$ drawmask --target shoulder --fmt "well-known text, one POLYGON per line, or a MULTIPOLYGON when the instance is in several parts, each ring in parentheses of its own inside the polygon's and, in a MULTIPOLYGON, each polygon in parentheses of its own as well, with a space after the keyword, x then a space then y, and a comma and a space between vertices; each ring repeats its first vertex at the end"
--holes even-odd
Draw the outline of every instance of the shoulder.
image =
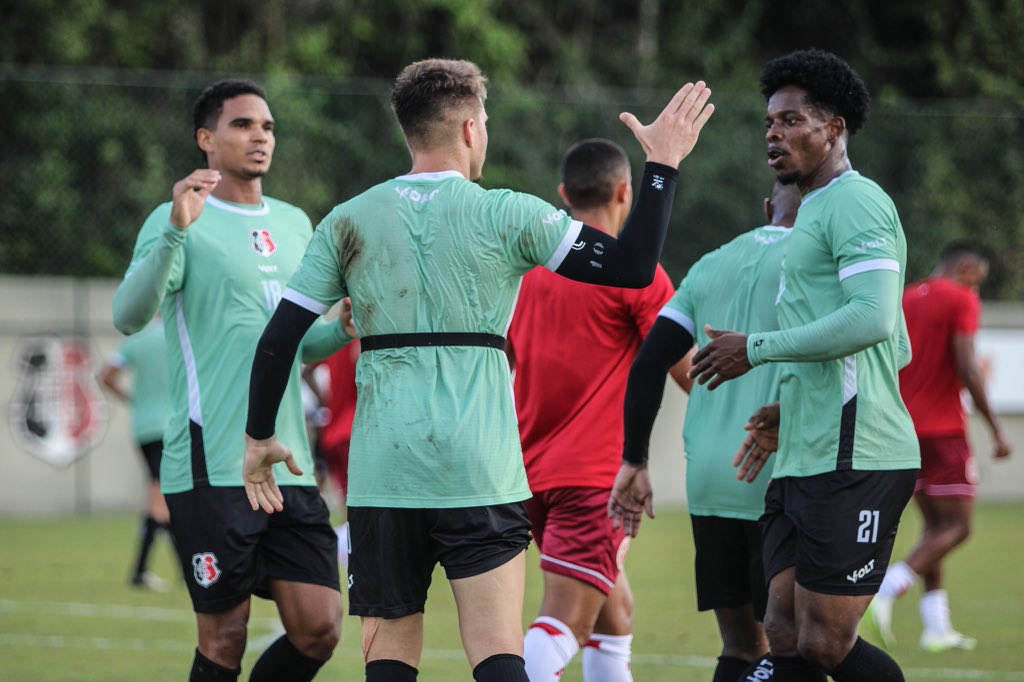
POLYGON ((149 215, 144 222, 143 229, 161 228, 165 225, 169 223, 173 202, 166 202, 157 206, 149 215))
POLYGON ((305 225, 312 229, 312 225, 308 216, 304 210, 290 203, 276 199, 272 197, 264 196, 264 200, 269 208, 271 215, 278 219, 297 222, 305 225))
POLYGON ((895 206, 890 196, 874 181, 855 172, 840 177, 836 184, 827 195, 826 201, 831 207, 844 211, 856 210, 878 212, 895 212, 895 206))

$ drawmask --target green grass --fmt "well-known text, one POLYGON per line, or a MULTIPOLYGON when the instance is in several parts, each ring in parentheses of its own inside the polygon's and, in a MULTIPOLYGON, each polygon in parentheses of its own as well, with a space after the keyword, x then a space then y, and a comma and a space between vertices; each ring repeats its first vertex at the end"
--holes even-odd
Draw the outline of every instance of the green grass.
MULTIPOLYGON (((126 585, 136 526, 135 518, 120 516, 45 520, 0 520, 0 680, 64 681, 185 680, 194 644, 194 624, 185 587, 177 582, 168 595, 136 591, 126 585)), ((897 603, 894 620, 898 644, 894 652, 911 682, 954 680, 1024 681, 1024 544, 1020 526, 1024 505, 987 505, 978 507, 975 537, 947 563, 947 580, 955 626, 980 641, 976 651, 927 654, 917 649, 919 628, 916 593, 897 603)), ((636 601, 633 675, 638 682, 709 680, 719 645, 713 616, 695 612, 690 527, 685 512, 662 511, 654 522, 647 520, 631 551, 628 566, 636 601)), ((437 573, 428 603, 426 645, 420 680, 471 680, 471 676, 460 647, 453 602, 443 574, 437 573)), ((318 679, 340 681, 363 680, 358 621, 346 616, 341 645, 318 679)), ((275 636, 275 612, 271 603, 256 600, 250 631, 251 642, 275 636)), ((524 625, 535 615, 540 596, 536 553, 530 552, 524 625)), ((908 512, 895 552, 901 557, 917 535, 919 525, 916 513, 908 512)), ((163 542, 156 551, 154 570, 167 578, 176 577, 170 552, 163 542)), ((576 661, 562 679, 581 680, 576 661)), ((258 652, 246 656, 244 680, 258 652)))

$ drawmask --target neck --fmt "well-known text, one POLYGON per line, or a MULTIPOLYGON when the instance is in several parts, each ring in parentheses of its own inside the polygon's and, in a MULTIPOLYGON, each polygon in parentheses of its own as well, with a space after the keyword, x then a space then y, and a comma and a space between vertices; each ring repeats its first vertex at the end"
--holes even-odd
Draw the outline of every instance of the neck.
POLYGON ((807 176, 798 182, 799 189, 804 196, 813 191, 826 185, 840 175, 852 169, 852 165, 849 160, 843 143, 836 143, 819 166, 807 176))
POLYGON ((610 235, 617 238, 621 232, 624 221, 614 206, 606 206, 583 210, 573 209, 571 212, 574 219, 601 230, 610 235))
POLYGON ((455 154, 448 150, 437 149, 426 151, 414 151, 410 174, 429 173, 448 171, 455 171, 470 179, 470 161, 467 154, 455 154))
POLYGON ((242 178, 227 173, 222 170, 222 177, 211 194, 219 199, 234 203, 250 205, 261 205, 263 195, 261 178, 242 178))

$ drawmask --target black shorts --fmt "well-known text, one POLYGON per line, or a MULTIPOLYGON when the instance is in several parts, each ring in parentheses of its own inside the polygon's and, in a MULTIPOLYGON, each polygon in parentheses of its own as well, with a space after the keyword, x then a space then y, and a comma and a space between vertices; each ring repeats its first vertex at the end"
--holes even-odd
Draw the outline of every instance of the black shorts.
POLYGON ((139 446, 149 474, 152 481, 159 481, 160 475, 160 465, 162 457, 163 444, 161 440, 139 444, 139 446))
POLYGON ((713 516, 690 515, 696 552, 695 565, 697 604, 699 611, 738 607, 751 604, 757 621, 763 621, 767 603, 768 594, 762 561, 762 540, 758 522, 713 516))
POLYGON ((767 489, 765 512, 760 521, 764 542, 763 547, 766 579, 770 582, 779 572, 795 566, 797 583, 810 591, 834 595, 871 595, 876 593, 888 566, 901 515, 913 492, 918 469, 887 471, 838 471, 807 477, 788 477, 773 480, 767 489))
POLYGON ((336 535, 329 521, 329 512, 317 489, 309 486, 280 486, 285 501, 283 511, 269 515, 262 511, 252 511, 243 487, 204 487, 185 492, 166 495, 175 544, 196 613, 215 613, 228 610, 255 595, 270 599, 269 582, 273 580, 307 583, 340 589, 336 535))
POLYGON ((365 507, 350 507, 348 511, 351 543, 348 571, 350 615, 393 619, 423 612, 434 567, 438 562, 443 566, 449 580, 472 577, 501 566, 524 551, 530 542, 530 521, 522 502, 494 506, 444 509, 412 509, 365 507))

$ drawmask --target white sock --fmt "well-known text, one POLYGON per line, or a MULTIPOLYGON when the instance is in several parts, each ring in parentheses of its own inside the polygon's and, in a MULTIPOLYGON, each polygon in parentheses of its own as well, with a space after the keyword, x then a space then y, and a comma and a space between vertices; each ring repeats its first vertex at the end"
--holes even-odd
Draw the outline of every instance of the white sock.
POLYGON ((342 568, 347 570, 349 554, 351 553, 351 545, 349 531, 349 524, 346 522, 334 529, 338 542, 338 560, 342 568))
POLYGON ((884 598, 895 599, 906 593, 913 585, 916 581, 918 576, 914 572, 905 562, 899 562, 889 567, 884 577, 878 592, 878 595, 884 598))
POLYGON ((927 592, 920 599, 920 613, 925 632, 941 635, 952 631, 947 594, 945 590, 940 589, 927 592))
POLYGON ((591 637, 583 652, 583 677, 586 682, 632 682, 633 678, 630 671, 632 635, 617 636, 598 634, 594 633, 591 637))
POLYGON ((524 657, 526 669, 530 682, 556 682, 565 668, 580 649, 575 636, 568 626, 555 618, 540 616, 532 623, 525 636, 524 643, 524 657))

